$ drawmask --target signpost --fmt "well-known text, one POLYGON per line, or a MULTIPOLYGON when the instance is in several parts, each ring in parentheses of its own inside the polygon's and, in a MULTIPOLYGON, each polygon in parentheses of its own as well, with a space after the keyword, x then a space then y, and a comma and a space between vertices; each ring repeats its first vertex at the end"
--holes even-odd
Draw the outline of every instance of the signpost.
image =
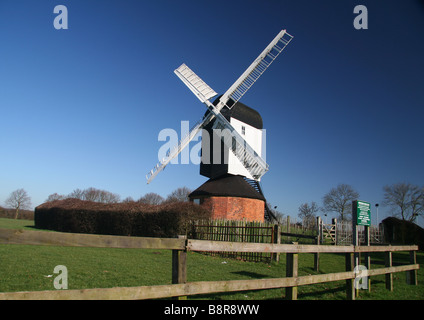
MULTIPOLYGON (((370 235, 369 228, 371 224, 371 207, 370 203, 364 201, 356 200, 352 202, 352 230, 353 246, 360 246, 360 240, 358 236, 358 230, 357 226, 364 226, 365 245, 370 246, 370 235)), ((359 254, 355 252, 354 257, 354 261, 355 267, 359 266, 361 258, 359 254)), ((370 257, 368 253, 365 256, 365 268, 369 270, 370 266, 370 257)), ((370 279, 368 278, 367 283, 367 287, 370 291, 370 279)))
MULTIPOLYGON (((353 245, 360 245, 360 242, 358 238, 357 226, 365 226, 365 234, 367 234, 369 230, 369 226, 371 225, 371 207, 370 203, 364 201, 356 200, 352 202, 352 217, 353 239, 353 245)), ((366 238, 366 245, 369 245, 368 241, 369 237, 365 236, 366 238)))
POLYGON ((370 203, 362 201, 356 200, 358 201, 354 201, 354 205, 355 207, 356 205, 356 210, 354 206, 354 209, 356 211, 352 212, 355 214, 356 212, 356 225, 369 226, 371 225, 371 207, 370 203))

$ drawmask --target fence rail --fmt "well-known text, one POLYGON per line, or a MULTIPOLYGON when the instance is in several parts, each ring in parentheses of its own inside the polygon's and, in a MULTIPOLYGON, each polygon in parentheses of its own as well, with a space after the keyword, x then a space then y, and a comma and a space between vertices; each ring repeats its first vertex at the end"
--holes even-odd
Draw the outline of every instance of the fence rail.
MULTIPOLYGON (((117 299, 124 300, 155 299, 180 296, 184 296, 225 292, 231 292, 280 288, 292 288, 297 286, 308 285, 326 282, 355 279, 356 275, 354 272, 342 272, 338 273, 293 277, 250 280, 210 281, 193 282, 182 284, 129 287, 97 289, 69 290, 23 292, 0 293, 0 299, 15 300, 95 300, 117 299)), ((363 275, 373 276, 390 273, 417 270, 420 266, 416 264, 415 265, 401 266, 370 270, 363 275)))
POLYGON ((162 285, 118 288, 21 292, 14 292, 0 293, 0 299, 71 299, 75 300, 86 299, 152 299, 214 293, 279 288, 286 288, 286 299, 297 299, 297 290, 298 286, 334 281, 346 280, 346 291, 348 299, 355 299, 355 291, 353 282, 357 275, 354 271, 354 255, 360 253, 385 252, 386 258, 386 268, 369 269, 361 276, 371 276, 386 274, 386 286, 389 290, 393 290, 393 272, 407 272, 407 279, 409 284, 416 285, 419 266, 416 262, 416 252, 419 246, 340 246, 252 243, 248 243, 183 239, 169 239, 73 234, 54 232, 0 229, 0 244, 22 244, 47 245, 101 247, 158 249, 168 249, 173 251, 172 258, 173 272, 172 279, 173 285, 162 285), (216 281, 187 282, 187 251, 259 252, 276 253, 286 253, 287 257, 286 278, 269 279, 216 281), (345 253, 346 263, 346 272, 302 276, 298 276, 298 253, 323 253, 345 253), (410 251, 410 265, 392 266, 392 254, 396 251, 410 251))
POLYGON ((80 247, 93 247, 116 248, 158 249, 185 250, 185 239, 169 238, 134 237, 122 236, 115 236, 88 234, 84 234, 57 232, 49 232, 26 230, 0 229, 0 244, 18 244, 41 245, 67 246, 80 247))

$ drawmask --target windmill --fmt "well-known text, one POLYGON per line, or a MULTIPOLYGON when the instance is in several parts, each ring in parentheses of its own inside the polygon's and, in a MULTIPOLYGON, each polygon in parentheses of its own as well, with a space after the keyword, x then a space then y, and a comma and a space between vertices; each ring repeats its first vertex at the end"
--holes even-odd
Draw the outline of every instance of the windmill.
MULTIPOLYGON (((147 183, 151 182, 159 172, 163 170, 170 161, 179 155, 202 129, 206 129, 210 132, 227 132, 221 136, 221 146, 225 159, 219 159, 219 163, 201 164, 201 174, 211 178, 208 185, 201 187, 189 196, 204 196, 209 192, 211 196, 215 191, 219 194, 223 193, 218 189, 226 189, 230 190, 225 195, 230 195, 243 198, 243 194, 250 200, 256 197, 250 194, 251 188, 260 195, 256 198, 262 201, 262 220, 263 218, 265 201, 259 182, 261 178, 268 170, 269 166, 261 156, 262 120, 256 111, 244 105, 239 101, 291 41, 293 37, 283 29, 278 34, 246 70, 227 91, 213 102, 209 100, 219 95, 185 64, 177 68, 174 72, 182 81, 207 108, 205 115, 193 126, 187 135, 180 140, 179 144, 169 151, 146 176, 147 183), (244 119, 239 119, 233 114, 241 114, 245 118, 250 118, 250 123, 244 119), (241 179, 249 185, 250 189, 245 187, 241 179), (260 122, 260 126, 253 124, 260 122), (248 136, 246 130, 251 132, 248 136)), ((202 135, 202 161, 205 157, 204 140, 202 135)), ((265 215, 272 215, 265 205, 265 215)), ((209 157, 216 151, 211 149, 209 157)))

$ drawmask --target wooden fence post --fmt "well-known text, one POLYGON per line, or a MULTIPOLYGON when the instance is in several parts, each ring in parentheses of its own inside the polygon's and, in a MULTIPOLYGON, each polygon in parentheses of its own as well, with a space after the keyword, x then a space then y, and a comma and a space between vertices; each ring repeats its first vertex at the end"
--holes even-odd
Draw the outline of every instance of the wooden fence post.
MULTIPOLYGON (((371 259, 369 251, 364 254, 364 260, 365 258, 364 264, 368 271, 371 270, 371 259)), ((369 226, 365 226, 365 244, 366 246, 370 246, 370 228, 369 226)), ((371 279, 369 275, 367 278, 367 281, 368 291, 371 292, 371 279)))
MULTIPOLYGON (((321 223, 322 225, 321 217, 317 217, 316 221, 317 225, 317 233, 316 244, 319 245, 320 245, 321 237, 321 223)), ((317 252, 315 253, 314 254, 314 271, 319 272, 319 259, 320 257, 318 252, 317 252)))
MULTIPOLYGON (((281 227, 279 224, 275 224, 273 229, 274 241, 275 244, 281 244, 281 227)), ((279 262, 280 254, 281 253, 273 253, 272 256, 274 261, 279 262)))
POLYGON ((332 219, 332 224, 334 227, 334 245, 337 245, 338 244, 337 231, 337 219, 335 218, 332 219))
MULTIPOLYGON (((352 243, 355 249, 361 245, 359 236, 359 232, 357 222, 357 216, 356 212, 357 212, 358 201, 354 200, 353 202, 352 200, 352 243)), ((353 264, 352 266, 355 271, 357 269, 354 269, 360 265, 361 257, 361 253, 356 251, 353 255, 353 264)), ((354 298, 352 299, 355 299, 355 295, 359 295, 359 289, 357 289, 353 288, 354 294, 353 292, 354 298)))
MULTIPOLYGON (((298 254, 296 253, 287 253, 286 256, 286 277, 290 277, 297 278, 298 276, 298 254)), ((296 286, 292 286, 294 287, 286 287, 286 299, 291 300, 297 300, 298 287, 296 286)), ((297 245, 297 241, 292 244, 297 245)))
MULTIPOLYGON (((406 280, 407 278, 407 283, 411 285, 416 285, 418 284, 417 277, 417 270, 410 270, 412 271, 407 271, 406 280)), ((416 264, 416 251, 410 251, 410 264, 416 264)))
MULTIPOLYGON (((390 291, 393 291, 393 273, 389 273, 385 275, 386 283, 386 289, 390 291)), ((388 267, 392 267, 392 252, 390 251, 386 252, 385 253, 385 266, 388 267)))
MULTIPOLYGON (((172 250, 172 284, 183 284, 187 282, 187 251, 185 250, 172 250)), ((186 300, 188 296, 181 296, 177 298, 179 299, 177 300, 186 300)), ((186 238, 186 236, 178 236, 178 238, 186 238)))
MULTIPOLYGON (((347 279, 346 282, 346 289, 347 299, 350 300, 355 300, 355 296, 354 279, 347 279)), ((352 253, 346 253, 345 258, 346 267, 346 271, 353 271, 354 265, 354 254, 352 253)))
MULTIPOLYGON (((287 224, 287 233, 290 233, 290 216, 287 216, 286 222, 287 224)), ((289 243, 290 236, 287 236, 287 243, 289 243)))

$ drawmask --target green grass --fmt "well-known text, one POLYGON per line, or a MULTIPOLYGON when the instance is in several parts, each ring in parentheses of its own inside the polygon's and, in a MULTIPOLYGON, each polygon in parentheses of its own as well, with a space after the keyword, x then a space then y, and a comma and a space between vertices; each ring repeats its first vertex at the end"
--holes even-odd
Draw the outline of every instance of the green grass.
MULTIPOLYGON (((0 245, 0 292, 47 290, 54 290, 53 285, 54 276, 53 270, 56 265, 65 265, 68 270, 68 281, 69 289, 102 288, 121 286, 133 286, 171 284, 171 250, 161 250, 121 249, 16 245, 0 245)), ((187 260, 188 281, 236 280, 285 277, 285 255, 281 255, 280 263, 257 263, 210 256, 189 252, 187 260)), ((424 299, 423 272, 421 268, 418 272, 418 286, 406 285, 405 272, 394 274, 394 291, 390 292, 385 289, 384 275, 372 277, 371 293, 361 290, 359 299, 387 299, 400 300, 409 299, 420 300, 424 299)), ((345 281, 333 282, 299 287, 299 300, 322 300, 345 299, 345 281)), ((284 297, 284 288, 234 293, 194 296, 188 299, 240 299, 245 300, 280 299, 284 297)), ((344 255, 336 254, 321 254, 320 265, 320 273, 343 272, 345 263, 344 255)), ((313 254, 299 254, 299 275, 316 274, 313 270, 313 254)), ((0 228, 31 228, 31 224, 18 220, 0 219, 0 228)), ((394 264, 408 264, 408 253, 393 253, 394 264)), ((372 268, 383 267, 383 254, 372 254, 372 268)), ((417 259, 421 266, 424 262, 424 253, 418 253, 417 259)))
POLYGON ((32 220, 11 219, 5 218, 0 218, 0 228, 9 229, 19 229, 34 230, 34 221, 32 220))

